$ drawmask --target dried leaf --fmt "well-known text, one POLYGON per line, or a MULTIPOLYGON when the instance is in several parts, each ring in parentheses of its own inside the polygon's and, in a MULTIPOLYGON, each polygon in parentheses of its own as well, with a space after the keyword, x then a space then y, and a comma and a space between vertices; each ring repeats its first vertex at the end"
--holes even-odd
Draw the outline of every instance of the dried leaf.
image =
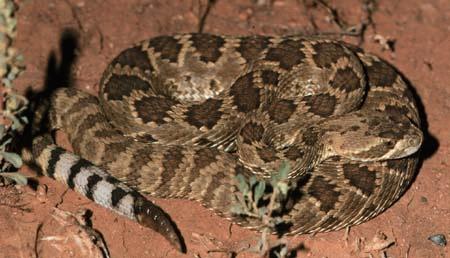
POLYGON ((368 244, 366 244, 363 251, 366 252, 381 251, 389 247, 394 244, 395 244, 395 240, 388 239, 388 238, 384 233, 380 232, 378 232, 368 244))

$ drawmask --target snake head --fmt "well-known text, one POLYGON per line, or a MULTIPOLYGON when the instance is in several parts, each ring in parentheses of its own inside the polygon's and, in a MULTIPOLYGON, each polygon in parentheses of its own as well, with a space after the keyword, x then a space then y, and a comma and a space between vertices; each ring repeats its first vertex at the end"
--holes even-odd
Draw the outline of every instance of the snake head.
POLYGON ((326 156, 332 156, 336 155, 357 161, 377 161, 403 158, 412 155, 418 151, 423 141, 423 132, 405 117, 397 117, 380 114, 365 114, 356 112, 339 117, 328 121, 323 124, 326 132, 324 138, 326 152, 326 156))

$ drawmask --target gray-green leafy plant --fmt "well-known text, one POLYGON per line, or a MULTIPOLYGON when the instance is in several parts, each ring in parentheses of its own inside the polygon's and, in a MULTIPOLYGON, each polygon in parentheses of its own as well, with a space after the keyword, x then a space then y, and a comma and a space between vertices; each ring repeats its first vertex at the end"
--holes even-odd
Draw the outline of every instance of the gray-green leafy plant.
POLYGON ((241 216, 246 216, 255 219, 259 219, 262 223, 263 227, 261 231, 261 236, 257 244, 252 250, 264 256, 270 253, 280 258, 288 255, 289 250, 287 241, 282 232, 277 232, 280 225, 289 225, 289 222, 284 220, 281 215, 285 202, 289 196, 290 191, 296 187, 295 182, 288 181, 288 175, 290 169, 288 163, 284 162, 279 171, 272 175, 270 179, 259 179, 252 175, 249 179, 240 174, 236 176, 237 183, 237 187, 239 191, 235 196, 235 201, 236 205, 232 207, 232 213, 241 216), (273 231, 279 233, 276 243, 270 243, 269 236, 273 231))
POLYGON ((20 155, 10 150, 14 137, 21 133, 28 122, 27 118, 23 114, 27 108, 28 102, 26 98, 18 94, 14 91, 13 82, 24 69, 23 64, 23 57, 11 46, 16 34, 16 27, 17 21, 15 17, 16 7, 12 0, 0 0, 0 74, 1 84, 0 88, 1 96, 0 139, 0 176, 14 181, 19 184, 26 184, 28 179, 16 171, 22 166, 23 162, 20 155))

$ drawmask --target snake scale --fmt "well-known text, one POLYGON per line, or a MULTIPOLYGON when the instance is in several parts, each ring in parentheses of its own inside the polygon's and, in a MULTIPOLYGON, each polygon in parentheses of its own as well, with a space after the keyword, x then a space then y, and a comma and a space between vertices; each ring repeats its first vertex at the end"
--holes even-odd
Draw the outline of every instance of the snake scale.
POLYGON ((152 38, 123 51, 110 63, 101 80, 98 98, 72 88, 57 89, 50 98, 49 129, 66 131, 73 146, 74 154, 56 146, 48 133, 36 136, 33 145, 33 157, 45 174, 60 181, 98 203, 159 232, 178 248, 182 248, 180 237, 167 214, 144 197, 143 193, 162 198, 184 198, 198 201, 218 214, 248 228, 259 229, 263 226, 258 219, 234 215, 231 211, 237 192, 236 174, 267 178, 285 161, 292 167, 288 178, 297 184, 280 216, 290 224, 289 233, 296 234, 331 231, 367 221, 388 208, 408 187, 414 175, 418 160, 418 152, 423 139, 418 112, 412 93, 399 73, 391 66, 380 59, 344 42, 320 38, 295 36, 272 37, 266 36, 222 36, 206 34, 179 34, 152 38))

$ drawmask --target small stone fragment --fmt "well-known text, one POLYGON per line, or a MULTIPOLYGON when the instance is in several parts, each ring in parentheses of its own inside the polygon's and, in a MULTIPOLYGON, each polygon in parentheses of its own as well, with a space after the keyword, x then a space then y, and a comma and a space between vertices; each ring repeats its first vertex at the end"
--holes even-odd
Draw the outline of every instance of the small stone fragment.
POLYGON ((36 192, 36 196, 37 200, 41 203, 45 203, 48 199, 47 198, 47 193, 48 189, 47 185, 43 184, 39 185, 38 186, 36 192))
POLYGON ((366 244, 363 250, 365 253, 377 251, 382 251, 386 249, 392 245, 395 244, 395 240, 389 239, 385 234, 381 232, 377 232, 377 233, 370 242, 366 244))
POLYGON ((436 234, 431 236, 427 239, 431 241, 432 241, 433 244, 440 246, 445 246, 447 245, 447 241, 444 235, 442 234, 436 234))
POLYGON ((421 196, 420 199, 421 202, 425 204, 426 203, 428 203, 428 199, 424 196, 421 196))

